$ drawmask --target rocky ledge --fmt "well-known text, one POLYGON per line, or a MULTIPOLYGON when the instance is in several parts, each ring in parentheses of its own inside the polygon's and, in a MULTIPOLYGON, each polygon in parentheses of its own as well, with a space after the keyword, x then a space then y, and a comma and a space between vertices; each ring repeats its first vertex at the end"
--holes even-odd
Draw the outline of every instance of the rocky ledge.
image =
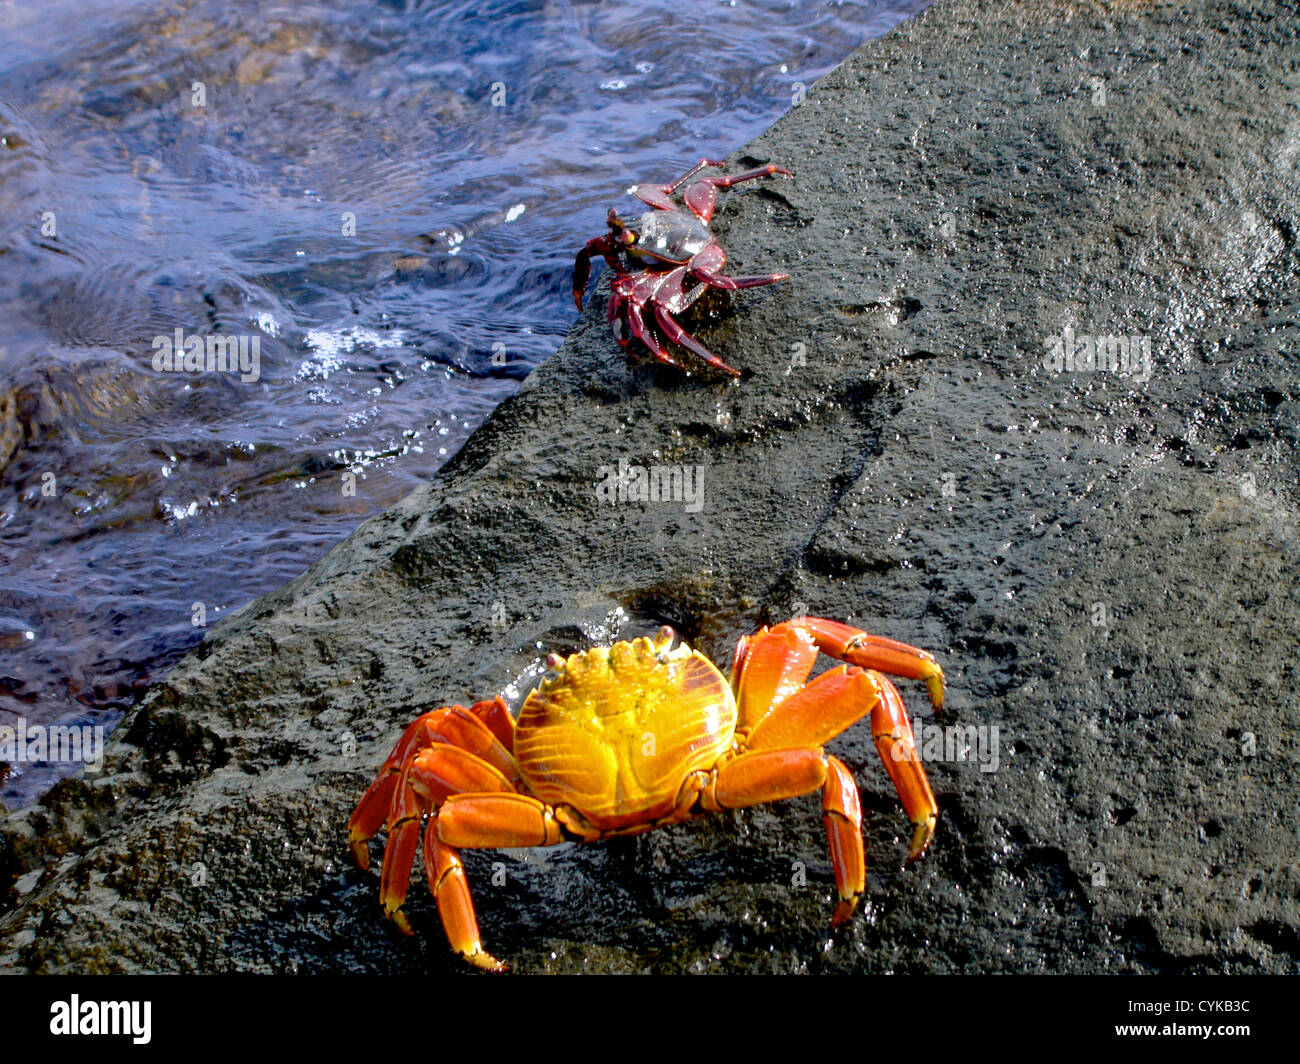
POLYGON ((843 930, 829 931, 832 885, 817 799, 801 799, 599 845, 468 854, 485 943, 521 971, 1297 971, 1300 967, 1300 829, 1297 493, 1300 92, 1296 14, 1235 3, 1094 4, 949 0, 855 53, 731 164, 786 163, 797 179, 739 186, 718 214, 734 273, 789 269, 791 282, 744 293, 699 331, 744 377, 733 384, 624 361, 595 298, 560 351, 497 410, 431 484, 367 523, 299 579, 220 625, 121 725, 101 775, 60 785, 41 803, 9 817, 0 849, 0 966, 22 971, 460 971, 421 882, 408 905, 418 935, 406 940, 379 918, 376 878, 349 863, 344 822, 401 727, 421 710, 505 691, 518 697, 546 653, 673 627, 717 660, 757 625, 806 610, 933 649, 948 672, 949 704, 936 722, 918 685, 905 683, 942 813, 931 855, 905 867, 907 824, 863 726, 832 743, 863 788, 869 900, 843 930), (609 494, 618 465, 684 467, 691 489, 651 500, 609 494))

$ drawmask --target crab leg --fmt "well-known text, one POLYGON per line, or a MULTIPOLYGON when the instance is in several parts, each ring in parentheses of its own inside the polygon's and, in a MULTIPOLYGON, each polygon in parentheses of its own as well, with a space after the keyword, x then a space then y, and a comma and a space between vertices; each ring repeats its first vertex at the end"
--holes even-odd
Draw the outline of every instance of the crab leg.
POLYGON ((875 744, 914 828, 910 859, 914 859, 924 853, 933 838, 937 816, 937 805, 920 759, 916 752, 914 734, 902 699, 896 687, 886 678, 877 674, 882 692, 882 700, 872 712, 871 725, 875 744))
POLYGON ((607 310, 607 316, 612 329, 622 308, 626 307, 628 335, 620 336, 615 332, 621 346, 626 348, 633 337, 640 340, 655 359, 660 362, 682 370, 687 368, 664 350, 655 338, 644 319, 643 308, 653 300, 662 283, 661 277, 647 272, 636 274, 625 273, 616 279, 612 287, 612 294, 607 310))
POLYGON ((744 753, 718 769, 700 797, 706 809, 733 809, 799 796, 820 789, 832 866, 839 899, 831 921, 835 927, 850 917, 865 887, 865 861, 861 829, 861 808, 857 787, 849 771, 838 759, 807 747, 744 753))
POLYGON ((795 625, 810 634, 820 650, 842 661, 897 676, 925 680, 933 707, 937 710, 942 707, 944 686, 942 669, 931 654, 910 645, 870 634, 846 624, 817 617, 803 617, 774 627, 772 631, 795 625))
POLYGON ((725 266, 726 260, 725 252, 718 244, 712 244, 697 253, 688 263, 687 268, 690 275, 710 286, 725 290, 732 291, 775 283, 788 279, 790 275, 783 273, 737 277, 723 276, 719 271, 725 266))
POLYGON ((902 699, 894 685, 881 674, 845 664, 823 674, 795 694, 781 701, 751 729, 747 748, 751 751, 821 746, 869 713, 874 742, 914 829, 908 860, 915 860, 925 852, 934 836, 938 807, 916 750, 912 728, 902 699))
POLYGON ((425 830, 423 849, 426 875, 437 904, 439 915, 449 942, 453 949, 472 964, 489 971, 505 971, 507 966, 483 950, 473 903, 464 869, 456 849, 439 842, 436 818, 431 818, 425 830))
POLYGON ((479 702, 470 707, 470 712, 479 719, 484 722, 504 749, 513 755, 515 722, 504 699, 499 695, 492 699, 479 702))
POLYGON ((703 179, 715 187, 726 188, 741 182, 768 176, 780 175, 788 177, 794 176, 786 167, 774 164, 768 164, 734 175, 722 175, 714 176, 703 179))
POLYGON ((778 750, 750 751, 743 753, 719 767, 705 787, 700 799, 703 807, 711 811, 743 808, 807 794, 822 788, 826 778, 825 756, 818 750, 807 748, 791 748, 778 750))
POLYGON ((678 209, 670 197, 689 183, 683 198, 688 208, 705 222, 710 221, 715 208, 718 188, 727 188, 744 181, 775 175, 793 176, 787 168, 772 164, 733 175, 716 175, 693 180, 707 167, 723 167, 723 160, 701 159, 693 168, 671 185, 636 185, 629 191, 656 209, 669 210, 678 209))
POLYGON ((530 796, 514 793, 461 794, 450 797, 441 807, 438 814, 438 837, 443 842, 456 848, 497 848, 551 846, 565 840, 560 825, 552 808, 530 796))
POLYGON ((747 748, 751 750, 765 750, 795 747, 819 747, 849 728, 853 723, 872 712, 882 697, 881 687, 874 675, 853 666, 842 665, 819 676, 800 690, 773 707, 754 727, 749 736, 747 748))
POLYGON ((857 786, 849 770, 835 757, 827 755, 827 777, 823 792, 824 820, 839 899, 831 920, 832 926, 838 926, 851 916, 865 887, 865 860, 861 824, 861 806, 857 786))
POLYGON ((644 344, 656 360, 683 370, 686 368, 663 349, 661 345, 656 341, 644 321, 640 307, 636 301, 629 300, 627 304, 627 315, 631 333, 644 344))
POLYGON ((738 277, 732 277, 696 269, 692 267, 691 272, 693 276, 710 286, 728 291, 734 291, 747 288, 767 285, 789 279, 789 274, 779 273, 738 277))
POLYGON ((405 935, 413 935, 413 930, 402 908, 408 890, 410 873, 419 837, 420 824, 423 813, 415 794, 408 785, 409 766, 402 773, 399 787, 394 796, 394 809, 388 821, 388 837, 381 869, 380 902, 385 913, 405 935))
POLYGON ((708 167, 721 167, 725 163, 721 160, 705 159, 701 160, 684 175, 670 185, 635 185, 628 191, 656 209, 667 210, 678 210, 677 206, 670 197, 682 186, 708 167))
POLYGON ((737 643, 730 682, 736 693, 740 727, 752 729, 775 707, 801 689, 809 676, 818 656, 818 651, 809 634, 795 626, 786 625, 773 635, 766 627, 753 636, 742 636, 737 643))
POLYGON ((621 327, 615 328, 619 323, 619 313, 627 298, 614 291, 611 295, 607 305, 607 322, 612 332, 622 347, 626 348, 629 343, 628 330, 621 327))
POLYGON ((701 178, 687 188, 683 198, 686 206, 705 222, 711 221, 715 207, 718 188, 727 188, 744 181, 780 174, 789 177, 793 176, 788 169, 774 164, 770 164, 735 175, 722 175, 701 178))
POLYGON ((665 191, 674 193, 703 170, 710 167, 720 168, 725 165, 724 160, 715 160, 703 158, 680 178, 669 186, 666 186, 665 191))
POLYGON ((701 343, 684 331, 662 306, 655 304, 654 311, 656 320, 668 339, 689 350, 713 367, 732 376, 739 377, 741 372, 727 364, 713 354, 701 343))
POLYGON ((459 705, 442 707, 418 717, 400 737, 379 773, 358 804, 349 821, 350 846, 360 867, 366 869, 369 863, 367 841, 378 832, 389 815, 400 776, 418 751, 434 744, 449 744, 481 757, 509 779, 518 779, 518 771, 510 751, 512 746, 502 742, 496 731, 511 738, 499 716, 503 713, 509 720, 509 712, 499 698, 492 702, 479 702, 469 709, 459 705))
POLYGON ((619 278, 615 285, 616 294, 626 299, 629 305, 629 328, 659 360, 685 370, 685 366, 670 356, 661 357, 662 347, 653 338, 644 320, 644 307, 652 307, 656 322, 668 339, 688 349, 714 368, 737 377, 740 373, 723 362, 681 328, 668 310, 679 313, 691 306, 708 288, 702 283, 688 293, 681 287, 687 276, 686 267, 678 267, 664 274, 646 273, 619 278), (638 323, 642 331, 637 332, 638 323))
POLYGON ((409 878, 423 815, 447 800, 452 794, 468 791, 478 792, 513 791, 512 783, 488 762, 459 747, 444 743, 437 743, 419 751, 402 769, 393 797, 387 823, 388 839, 381 868, 380 900, 385 912, 405 934, 412 934, 412 929, 402 909, 409 885, 409 878))

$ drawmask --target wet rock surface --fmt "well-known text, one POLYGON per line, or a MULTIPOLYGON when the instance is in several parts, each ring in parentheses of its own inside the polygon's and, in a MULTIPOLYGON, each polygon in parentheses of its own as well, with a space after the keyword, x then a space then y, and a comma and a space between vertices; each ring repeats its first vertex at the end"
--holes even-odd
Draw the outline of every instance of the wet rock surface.
POLYGON ((903 684, 915 720, 997 739, 997 763, 935 759, 927 766, 942 813, 932 854, 905 868, 907 824, 863 725, 831 743, 862 787, 869 871, 865 906, 841 932, 828 929, 833 887, 816 797, 596 845, 467 854, 485 945, 522 971, 1134 971, 1300 970, 1300 821, 1297 693, 1297 229, 1300 225, 1298 19, 1237 4, 1134 5, 944 2, 855 54, 731 164, 786 163, 797 180, 741 186, 723 199, 718 222, 734 274, 788 269, 791 282, 745 293, 695 331, 745 378, 734 385, 625 361, 606 329, 599 292, 559 353, 529 378, 428 486, 367 523, 304 576, 219 625, 118 730, 103 774, 59 785, 42 803, 10 816, 0 846, 0 966, 25 971, 460 971, 418 875, 408 905, 418 936, 405 940, 379 919, 377 877, 350 864, 344 822, 403 725, 439 704, 527 690, 545 654, 650 632, 664 622, 723 663, 738 635, 805 610, 933 649, 946 667, 950 700, 936 723, 918 684, 903 684), (595 488, 620 461, 701 468, 704 504, 602 501, 595 488), (1119 367, 1096 369, 1096 338, 1119 367))

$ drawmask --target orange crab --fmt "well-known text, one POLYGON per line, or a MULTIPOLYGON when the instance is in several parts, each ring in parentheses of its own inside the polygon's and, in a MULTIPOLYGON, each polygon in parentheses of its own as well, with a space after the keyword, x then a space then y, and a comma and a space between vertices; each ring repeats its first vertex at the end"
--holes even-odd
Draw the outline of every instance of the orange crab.
POLYGON ((351 849, 363 870, 369 865, 368 841, 386 824, 389 837, 382 865, 380 899, 386 914, 408 935, 413 932, 402 908, 423 820, 423 864, 450 945, 480 969, 501 970, 506 967, 483 949, 465 873, 457 852, 464 848, 535 847, 639 833, 711 812, 755 805, 820 791, 838 897, 831 923, 838 926, 852 914, 866 884, 859 793, 849 770, 821 746, 869 713, 874 741, 914 828, 909 859, 924 854, 933 836, 938 808, 915 748, 912 727, 899 692, 883 673, 925 681, 935 709, 943 702, 943 670, 929 653, 831 620, 803 616, 739 639, 729 682, 709 660, 683 643, 673 648, 673 630, 547 660, 554 673, 527 696, 516 724, 501 696, 469 706, 446 706, 422 715, 407 728, 349 820, 351 849), (819 650, 845 663, 808 682, 819 650))

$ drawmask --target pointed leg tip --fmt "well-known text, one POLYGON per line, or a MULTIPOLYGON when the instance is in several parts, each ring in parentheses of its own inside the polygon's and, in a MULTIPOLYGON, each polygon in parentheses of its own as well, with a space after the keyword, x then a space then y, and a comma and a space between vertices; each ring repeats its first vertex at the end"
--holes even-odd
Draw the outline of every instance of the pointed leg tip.
POLYGON ((494 973, 504 973, 509 971, 509 966, 480 948, 475 950, 462 953, 463 958, 474 966, 482 970, 494 973))
POLYGON ((391 909, 386 906, 384 908, 385 914, 392 922, 402 934, 409 937, 414 936, 414 930, 408 918, 404 912, 400 907, 391 909))
POLYGON ((859 900, 859 894, 848 898, 840 898, 831 919, 831 927, 836 928, 842 926, 852 915, 856 910, 859 900))
POLYGON ((350 833, 349 846, 356 862, 362 871, 369 870, 369 851, 367 838, 361 835, 356 829, 352 829, 350 833))
POLYGON ((932 706, 936 712, 942 709, 944 701, 944 695, 945 691, 942 670, 926 679, 927 686, 932 706))
POLYGON ((936 816, 932 814, 916 823, 907 863, 911 864, 920 859, 928 850, 935 834, 936 822, 936 816))

